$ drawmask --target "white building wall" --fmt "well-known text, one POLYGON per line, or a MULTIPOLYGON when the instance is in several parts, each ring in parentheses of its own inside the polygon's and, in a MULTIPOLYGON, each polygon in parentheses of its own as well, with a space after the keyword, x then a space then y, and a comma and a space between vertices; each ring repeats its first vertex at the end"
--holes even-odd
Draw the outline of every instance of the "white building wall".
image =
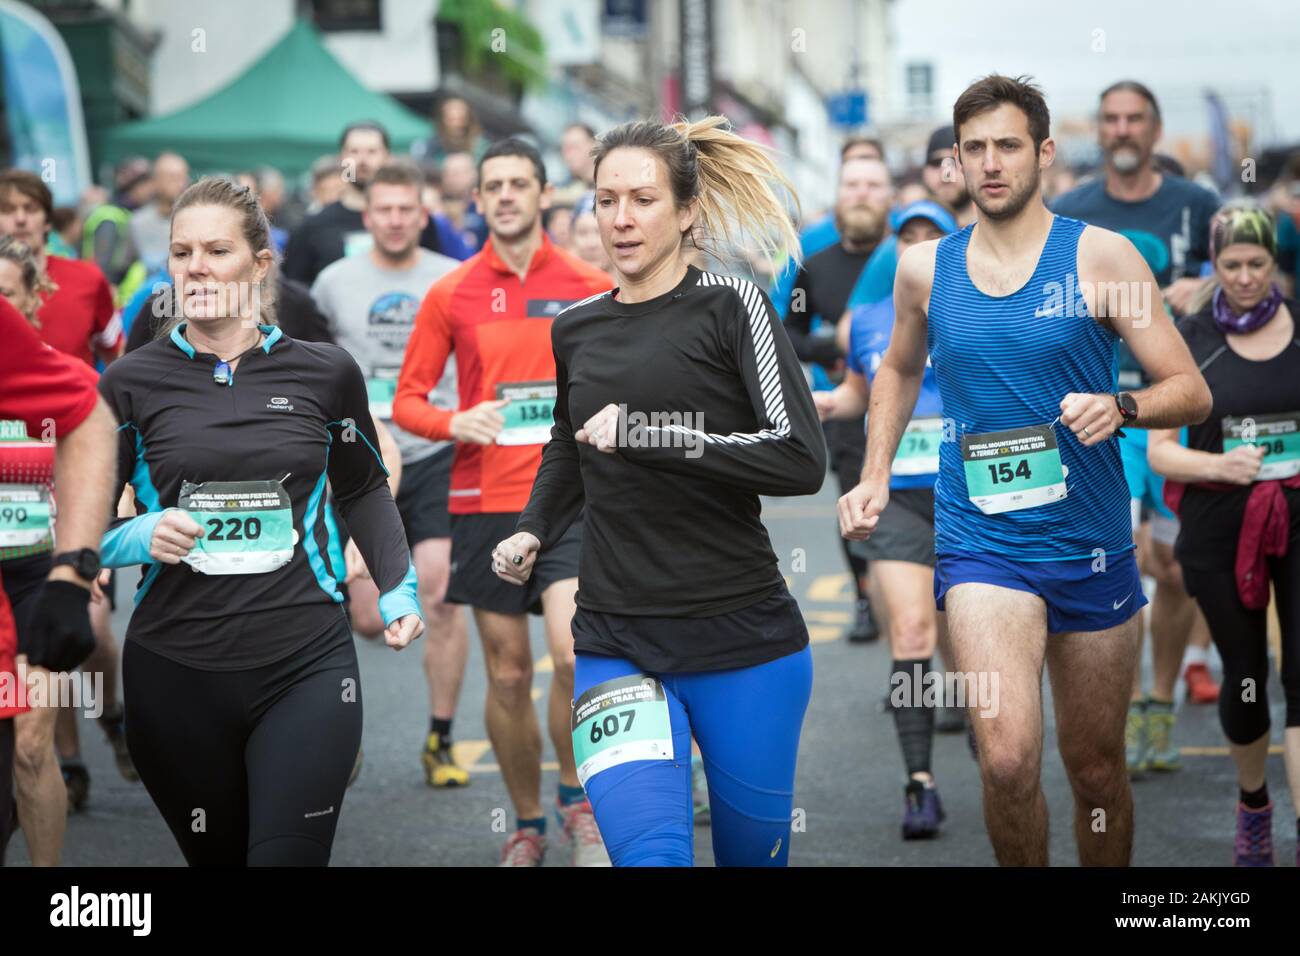
POLYGON ((332 32, 323 34, 327 48, 366 86, 375 90, 396 93, 430 90, 437 85, 439 75, 434 22, 439 0, 383 0, 381 11, 381 32, 332 32))
POLYGON ((1095 114, 1099 92, 1113 81, 1133 77, 1149 86, 1161 102, 1166 138, 1203 136, 1209 129, 1201 93, 1206 85, 1222 89, 1234 115, 1251 121, 1263 143, 1300 140, 1300 98, 1295 95, 1296 50, 1300 50, 1300 24, 1292 4, 1268 0, 1182 0, 1173 11, 1164 3, 1136 3, 1131 0, 1092 0, 1084 4, 1041 3, 1037 0, 1006 0, 992 16, 987 7, 934 0, 896 0, 894 7, 896 78, 901 90, 904 65, 910 60, 934 62, 936 119, 951 115, 952 102, 971 81, 990 72, 1032 75, 1044 89, 1054 119, 1095 114))
MULTIPOLYGON (((230 83, 277 43, 293 24, 296 5, 294 0, 176 0, 134 0, 130 5, 131 21, 143 29, 162 33, 151 63, 151 112, 156 115, 173 112, 199 102, 230 83)), ((434 23, 438 0, 383 0, 380 31, 324 32, 325 45, 366 87, 387 92, 409 92, 436 87, 438 76, 434 23)), ((102 5, 121 12, 123 0, 101 0, 102 5)))

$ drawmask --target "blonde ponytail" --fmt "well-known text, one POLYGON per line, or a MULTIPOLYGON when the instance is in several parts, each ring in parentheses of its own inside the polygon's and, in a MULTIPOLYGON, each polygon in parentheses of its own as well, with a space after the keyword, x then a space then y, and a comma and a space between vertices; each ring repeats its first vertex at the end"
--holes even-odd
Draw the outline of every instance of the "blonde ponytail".
POLYGON ((731 248, 761 255, 778 272, 788 257, 799 263, 800 247, 798 233, 777 189, 789 194, 798 211, 798 199, 792 184, 765 148, 736 134, 725 117, 713 115, 692 123, 683 119, 669 126, 653 122, 627 123, 602 136, 595 152, 595 167, 615 148, 644 148, 656 154, 666 165, 674 198, 679 207, 698 201, 698 213, 690 241, 720 258, 731 248))
POLYGON ((697 152, 699 227, 705 242, 719 242, 759 254, 777 269, 787 256, 799 261, 800 239, 787 210, 773 187, 778 186, 791 196, 798 211, 798 199, 792 183, 774 162, 767 149, 734 133, 726 117, 714 115, 692 123, 682 121, 672 125, 697 152))

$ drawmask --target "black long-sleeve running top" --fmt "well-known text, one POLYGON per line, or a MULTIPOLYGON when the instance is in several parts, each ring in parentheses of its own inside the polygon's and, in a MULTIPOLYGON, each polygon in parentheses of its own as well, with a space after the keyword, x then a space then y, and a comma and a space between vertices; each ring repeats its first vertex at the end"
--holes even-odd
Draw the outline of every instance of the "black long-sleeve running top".
POLYGON ((326 483, 381 593, 380 608, 386 621, 418 611, 414 574, 400 518, 388 488, 361 370, 344 350, 329 344, 299 342, 266 325, 264 342, 242 355, 227 385, 214 381, 218 357, 194 350, 178 329, 111 364, 100 380, 100 392, 120 420, 118 476, 135 488, 137 518, 116 520, 103 541, 105 565, 146 564, 127 637, 181 664, 207 670, 248 669, 285 657, 335 626, 343 614, 337 581, 344 575, 335 529, 326 509, 326 483), (180 506, 189 512, 207 532, 185 564, 154 563, 147 548, 162 511, 180 506))
POLYGON ((817 493, 826 471, 826 450, 818 417, 799 362, 766 294, 750 281, 691 269, 671 292, 635 305, 618 302, 617 290, 584 301, 559 314, 551 328, 558 383, 553 427, 527 507, 516 526, 537 536, 545 548, 556 540, 586 506, 577 603, 582 609, 631 615, 703 618, 750 606, 785 585, 760 515, 759 495, 791 496, 817 493), (610 403, 623 406, 618 452, 609 455, 572 438, 588 419, 610 403))

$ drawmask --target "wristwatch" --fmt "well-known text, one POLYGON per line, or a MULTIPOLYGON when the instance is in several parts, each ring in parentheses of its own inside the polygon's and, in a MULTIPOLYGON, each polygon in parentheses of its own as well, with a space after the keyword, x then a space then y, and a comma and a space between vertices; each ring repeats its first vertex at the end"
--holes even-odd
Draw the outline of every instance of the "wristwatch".
POLYGON ((1119 392, 1114 395, 1115 402, 1121 417, 1120 428, 1116 428, 1116 434, 1124 438, 1122 427, 1135 420, 1138 414, 1138 409, 1136 401, 1132 394, 1128 392, 1119 392))
POLYGON ((78 576, 89 583, 94 581, 101 568, 101 562, 99 554, 91 548, 85 548, 75 551, 65 552, 55 555, 52 562, 53 567, 64 565, 71 566, 78 576))

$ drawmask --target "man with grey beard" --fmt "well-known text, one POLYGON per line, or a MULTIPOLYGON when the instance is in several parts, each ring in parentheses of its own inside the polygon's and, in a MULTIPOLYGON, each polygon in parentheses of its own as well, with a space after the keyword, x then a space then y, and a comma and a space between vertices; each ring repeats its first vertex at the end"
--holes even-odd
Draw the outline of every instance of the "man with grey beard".
MULTIPOLYGON (((1209 261, 1209 222, 1219 204, 1214 194, 1182 177, 1160 171, 1153 154, 1162 132, 1159 106, 1152 91, 1137 81, 1122 79, 1101 92, 1098 116, 1098 137, 1105 173, 1056 199, 1053 212, 1120 233, 1131 240, 1148 263, 1171 313, 1185 315, 1202 284, 1201 267, 1209 261)), ((1189 643, 1193 651, 1185 680, 1194 699, 1212 702, 1218 695, 1205 663, 1209 631, 1185 588, 1173 548, 1179 529, 1178 521, 1163 501, 1163 480, 1151 470, 1147 461, 1145 429, 1129 429, 1119 443, 1130 494, 1132 519, 1141 568, 1157 582, 1149 616, 1153 681, 1148 697, 1141 692, 1140 677, 1135 681, 1126 731, 1129 773, 1175 771, 1181 766, 1175 738, 1175 684, 1189 643)), ((1126 343, 1120 342, 1118 387, 1127 391, 1146 387, 1149 383, 1126 343)))
MULTIPOLYGON (((834 212, 839 241, 807 258, 798 273, 783 322, 799 359, 813 366, 813 386, 817 391, 832 388, 843 376, 845 356, 834 336, 835 326, 847 308, 851 293, 869 259, 887 235, 887 218, 895 193, 889 168, 878 158, 848 158, 841 166, 834 212)), ((863 461, 864 445, 864 419, 823 422, 832 467, 844 494, 857 484, 863 461)), ((867 561, 850 552, 845 541, 840 540, 855 582, 857 597, 855 620, 845 636, 852 642, 872 641, 879 637, 867 596, 867 561)))
POLYGON ((1184 314, 1201 283, 1201 266, 1209 261, 1208 222, 1220 203, 1211 192, 1181 177, 1161 174, 1154 161, 1155 147, 1162 134, 1161 114, 1154 94, 1139 81, 1122 80, 1107 88, 1101 95, 1098 117, 1098 140, 1104 163, 1104 173, 1060 197, 1053 205, 1053 212, 1118 232, 1132 240, 1149 264, 1174 314, 1184 314))

